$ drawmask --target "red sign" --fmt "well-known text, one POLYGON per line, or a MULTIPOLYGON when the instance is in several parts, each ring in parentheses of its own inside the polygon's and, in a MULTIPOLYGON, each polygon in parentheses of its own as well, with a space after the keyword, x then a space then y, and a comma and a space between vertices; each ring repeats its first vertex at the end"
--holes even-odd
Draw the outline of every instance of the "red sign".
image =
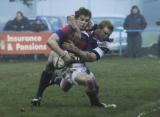
POLYGON ((50 37, 51 33, 21 33, 23 32, 17 33, 17 32, 15 33, 1 33, 0 36, 0 55, 5 54, 47 54, 51 51, 50 50, 47 45, 48 38, 50 37))

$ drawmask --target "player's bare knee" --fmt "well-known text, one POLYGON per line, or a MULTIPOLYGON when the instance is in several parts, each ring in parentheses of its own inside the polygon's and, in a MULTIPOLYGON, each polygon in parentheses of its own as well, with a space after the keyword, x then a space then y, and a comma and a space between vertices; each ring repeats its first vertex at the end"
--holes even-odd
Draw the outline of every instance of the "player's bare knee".
POLYGON ((69 91, 70 87, 65 87, 67 86, 63 87, 65 86, 60 86, 62 90, 62 91, 67 92, 69 91))
POLYGON ((86 81, 86 84, 88 88, 92 89, 94 87, 94 83, 92 79, 90 78, 89 77, 86 81))
POLYGON ((62 91, 66 92, 69 91, 69 90, 72 86, 72 84, 71 84, 65 80, 62 80, 60 84, 60 86, 62 90, 62 91))
POLYGON ((90 77, 87 77, 86 80, 87 84, 93 84, 94 80, 90 77))

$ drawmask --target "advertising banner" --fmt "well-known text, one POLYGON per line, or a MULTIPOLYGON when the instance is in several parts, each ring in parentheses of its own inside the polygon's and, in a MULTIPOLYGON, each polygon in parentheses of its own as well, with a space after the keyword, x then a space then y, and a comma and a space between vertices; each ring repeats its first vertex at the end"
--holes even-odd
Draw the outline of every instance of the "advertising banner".
POLYGON ((41 33, 32 33, 24 32, 26 33, 19 32, 21 33, 17 32, 15 33, 1 33, 0 36, 0 55, 15 54, 48 54, 50 51, 49 46, 48 48, 47 43, 49 36, 52 34, 47 32, 41 33))

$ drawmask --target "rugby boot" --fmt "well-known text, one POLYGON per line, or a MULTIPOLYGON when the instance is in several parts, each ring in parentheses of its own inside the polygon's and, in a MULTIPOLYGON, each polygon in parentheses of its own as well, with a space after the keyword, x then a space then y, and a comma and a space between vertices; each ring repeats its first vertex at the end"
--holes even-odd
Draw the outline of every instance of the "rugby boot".
POLYGON ((41 97, 37 97, 39 98, 33 98, 31 101, 32 105, 35 106, 40 106, 41 102, 41 97))

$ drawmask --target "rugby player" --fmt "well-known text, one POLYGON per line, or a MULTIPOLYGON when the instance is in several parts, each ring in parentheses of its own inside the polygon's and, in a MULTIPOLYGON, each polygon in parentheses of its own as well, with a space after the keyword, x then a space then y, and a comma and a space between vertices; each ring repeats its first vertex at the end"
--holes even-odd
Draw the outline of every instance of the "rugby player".
POLYGON ((79 48, 75 46, 73 42, 67 43, 66 41, 63 45, 63 48, 74 54, 79 57, 80 57, 81 62, 77 63, 73 63, 69 66, 67 68, 63 78, 60 85, 61 87, 64 91, 68 91, 71 87, 73 84, 77 84, 86 86, 87 87, 86 92, 90 100, 91 105, 94 106, 102 107, 106 108, 114 106, 114 107, 117 105, 110 104, 106 104, 101 102, 98 96, 99 88, 98 84, 93 73, 85 66, 85 62, 87 61, 91 61, 90 62, 98 60, 103 57, 104 54, 108 52, 109 48, 109 44, 107 43, 106 39, 108 39, 113 30, 113 26, 111 22, 109 21, 103 21, 99 24, 98 24, 96 29, 89 35, 89 39, 87 47, 85 50, 79 49, 79 48))
MULTIPOLYGON (((87 45, 87 40, 84 40, 86 38, 88 38, 86 34, 83 33, 83 35, 78 35, 80 34, 79 30, 80 28, 80 31, 85 31, 85 30, 88 25, 91 18, 91 13, 88 9, 84 8, 79 8, 79 10, 75 11, 75 12, 74 16, 76 20, 75 21, 77 27, 74 27, 70 25, 67 25, 63 27, 51 35, 49 39, 48 44, 52 50, 55 50, 51 52, 48 59, 48 62, 45 68, 42 72, 38 88, 36 95, 32 100, 32 103, 34 106, 39 105, 44 91, 50 84, 51 79, 55 77, 56 76, 55 73, 56 67, 54 66, 55 64, 53 60, 54 60, 54 53, 55 51, 63 60, 64 62, 68 64, 72 59, 69 54, 65 52, 62 48, 62 44, 67 41, 70 40, 76 44, 76 46, 82 49, 84 49, 87 45), (84 38, 83 41, 82 40, 79 44, 79 38, 84 38)), ((73 23, 72 25, 74 25, 73 23)))

